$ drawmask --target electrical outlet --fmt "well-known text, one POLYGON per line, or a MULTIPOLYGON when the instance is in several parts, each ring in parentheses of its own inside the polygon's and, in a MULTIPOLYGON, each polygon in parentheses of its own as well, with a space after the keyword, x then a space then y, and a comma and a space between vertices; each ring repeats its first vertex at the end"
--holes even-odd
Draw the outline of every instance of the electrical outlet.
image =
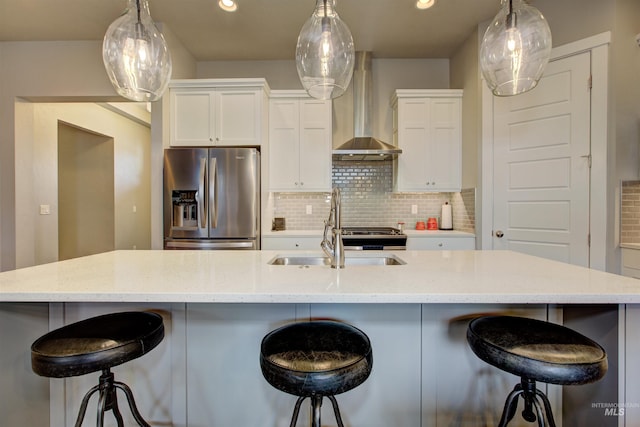
POLYGON ((50 213, 50 205, 40 205, 40 215, 49 215, 50 213))
POLYGON ((416 205, 411 205, 411 214, 417 214, 418 212, 418 206, 416 205))
POLYGON ((310 215, 311 213, 312 215, 312 205, 306 205, 306 214, 310 215))
POLYGON ((134 204, 132 209, 133 213, 136 213, 137 211, 137 206, 135 205, 134 204))

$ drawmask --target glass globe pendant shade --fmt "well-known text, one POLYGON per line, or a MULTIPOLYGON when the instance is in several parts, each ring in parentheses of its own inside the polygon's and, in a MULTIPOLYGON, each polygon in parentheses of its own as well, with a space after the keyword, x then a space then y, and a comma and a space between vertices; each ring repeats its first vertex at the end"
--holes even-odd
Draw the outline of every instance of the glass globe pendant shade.
POLYGON ((510 96, 519 94, 533 89, 537 84, 542 75, 550 57, 552 44, 551 32, 547 22, 541 13, 535 8, 527 4, 522 0, 503 0, 503 6, 486 31, 481 44, 480 53, 480 67, 487 84, 494 94, 498 96, 510 96))
POLYGON ((168 85, 171 76, 172 66, 171 57, 163 36, 152 20, 149 11, 147 0, 128 0, 128 7, 124 14, 117 19, 108 27, 103 42, 103 61, 110 80, 119 95, 134 101, 154 101, 161 98, 168 85))
POLYGON ((296 66, 301 83, 311 97, 326 100, 336 98, 342 95, 349 86, 353 72, 355 57, 353 38, 349 29, 336 13, 334 0, 317 0, 316 6, 313 13, 303 26, 299 35, 296 48, 296 66))

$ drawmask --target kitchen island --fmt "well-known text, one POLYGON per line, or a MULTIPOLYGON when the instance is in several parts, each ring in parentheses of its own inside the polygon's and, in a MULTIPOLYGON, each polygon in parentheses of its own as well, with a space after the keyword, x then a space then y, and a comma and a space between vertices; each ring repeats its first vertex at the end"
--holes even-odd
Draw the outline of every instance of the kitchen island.
MULTIPOLYGON (((318 256, 318 251, 118 251, 0 273, 1 366, 4 376, 1 413, 9 415, 10 425, 63 425, 65 418, 73 417, 83 394, 96 380, 91 375, 64 381, 42 379, 29 372, 29 343, 47 329, 103 312, 130 309, 150 309, 162 312, 169 328, 164 343, 146 356, 118 369, 115 374, 141 394, 141 409, 155 424, 181 426, 288 425, 293 398, 271 389, 261 376, 257 362, 260 339, 272 328, 296 319, 329 317, 347 321, 366 331, 374 346, 374 374, 358 389, 339 397, 346 421, 351 425, 431 426, 436 425, 480 425, 490 413, 499 414, 505 396, 517 379, 492 370, 488 376, 485 365, 470 353, 463 338, 468 318, 487 312, 507 312, 561 322, 564 307, 606 305, 617 311, 618 304, 640 303, 640 282, 629 278, 506 251, 420 251, 348 253, 347 257, 397 257, 404 265, 350 265, 339 271, 324 265, 270 265, 274 258, 284 256, 318 256), (491 399, 478 400, 477 388, 492 389, 491 399), (36 415, 35 406, 50 410, 45 424, 36 415)), ((603 402, 591 395, 586 402, 572 400, 572 420, 602 418, 603 410, 589 405, 623 400, 615 394, 603 402)), ((558 414, 562 393, 552 386, 549 391, 558 414)), ((627 426, 640 423, 638 409, 626 413, 627 426)), ((627 350, 624 332, 621 328, 621 353, 627 350)), ((610 360, 613 369, 624 352, 610 360)), ((616 389, 618 371, 614 368, 612 381, 616 389)))

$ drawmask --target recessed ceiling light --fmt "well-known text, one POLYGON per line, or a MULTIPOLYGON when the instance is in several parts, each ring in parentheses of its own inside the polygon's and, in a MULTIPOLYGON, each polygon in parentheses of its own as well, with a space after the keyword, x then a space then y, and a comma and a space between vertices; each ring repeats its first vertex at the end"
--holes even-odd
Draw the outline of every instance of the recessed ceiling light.
POLYGON ((431 7, 435 4, 435 0, 417 0, 416 5, 417 8, 420 9, 427 9, 431 7))
POLYGON ((223 10, 229 12, 234 12, 238 9, 237 3, 233 0, 219 0, 219 7, 223 10))

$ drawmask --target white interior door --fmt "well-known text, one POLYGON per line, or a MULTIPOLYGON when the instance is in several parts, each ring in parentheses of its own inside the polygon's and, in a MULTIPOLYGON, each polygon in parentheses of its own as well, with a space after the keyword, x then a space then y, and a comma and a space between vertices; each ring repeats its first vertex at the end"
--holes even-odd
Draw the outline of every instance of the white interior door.
POLYGON ((586 52, 550 62, 544 76, 534 90, 518 96, 494 99, 494 163, 493 248, 513 250, 578 265, 589 266, 590 122, 590 53, 586 52))

